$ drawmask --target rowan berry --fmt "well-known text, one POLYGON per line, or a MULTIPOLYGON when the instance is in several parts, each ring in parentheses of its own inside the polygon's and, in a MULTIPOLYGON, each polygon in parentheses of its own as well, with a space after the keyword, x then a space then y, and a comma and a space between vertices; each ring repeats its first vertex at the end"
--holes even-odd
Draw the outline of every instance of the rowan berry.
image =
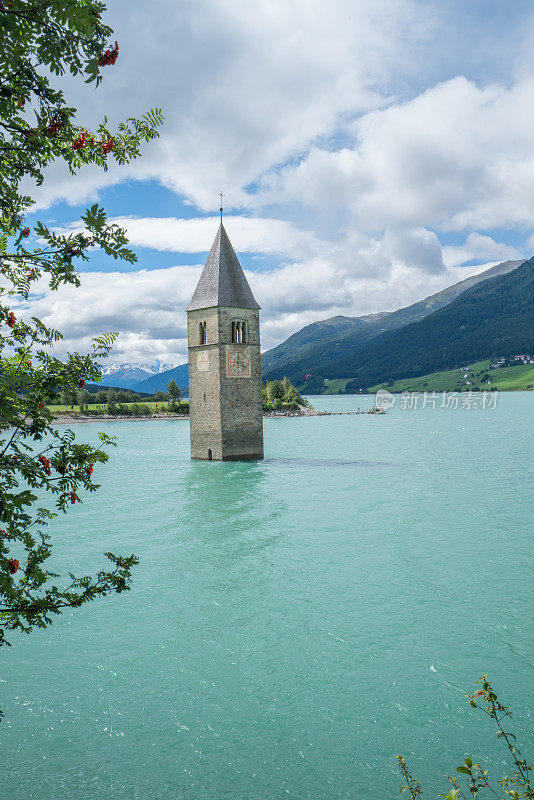
POLYGON ((50 463, 50 460, 44 456, 42 455, 37 458, 42 465, 44 473, 49 476, 51 475, 50 463))
POLYGON ((82 149, 85 144, 86 140, 86 136, 85 134, 81 134, 73 143, 71 146, 72 149, 78 151, 82 149))
POLYGON ((118 42, 115 42, 115 46, 111 49, 107 49, 101 56, 99 62, 100 66, 114 65, 116 61, 118 56, 119 48, 118 42))
POLYGON ((11 558, 8 561, 8 567, 10 574, 14 574, 18 571, 19 567, 19 562, 17 559, 11 558))

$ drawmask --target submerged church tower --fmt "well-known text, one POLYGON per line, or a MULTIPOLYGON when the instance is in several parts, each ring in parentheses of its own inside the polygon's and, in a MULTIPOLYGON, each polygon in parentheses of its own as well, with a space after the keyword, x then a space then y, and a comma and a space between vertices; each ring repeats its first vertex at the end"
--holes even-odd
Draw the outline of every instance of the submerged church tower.
POLYGON ((191 457, 199 459, 228 460, 263 459, 262 394, 260 355, 259 306, 254 297, 222 222, 223 218, 192 299, 187 309, 188 328, 190 425, 191 457))

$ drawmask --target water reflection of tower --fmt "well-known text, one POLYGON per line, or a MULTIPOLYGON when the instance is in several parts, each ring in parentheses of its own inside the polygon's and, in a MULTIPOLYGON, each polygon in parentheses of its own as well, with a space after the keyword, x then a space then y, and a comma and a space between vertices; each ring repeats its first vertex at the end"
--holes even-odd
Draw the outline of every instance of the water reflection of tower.
POLYGON ((197 530, 213 531, 213 535, 220 536, 226 532, 232 535, 236 529, 245 530, 251 527, 257 527, 266 511, 265 504, 269 504, 270 499, 264 487, 266 477, 265 468, 261 462, 233 462, 222 464, 209 464, 193 461, 186 473, 183 488, 186 498, 184 510, 197 530))
POLYGON ((287 512, 285 504, 276 499, 269 484, 269 474, 262 462, 231 462, 207 464, 201 461, 191 461, 184 479, 182 490, 187 499, 183 508, 183 514, 177 534, 182 538, 182 548, 186 548, 188 568, 200 574, 215 568, 214 582, 237 579, 244 580, 251 570, 256 572, 256 580, 261 584, 263 579, 259 576, 271 579, 271 559, 265 557, 282 537, 280 520, 287 512))

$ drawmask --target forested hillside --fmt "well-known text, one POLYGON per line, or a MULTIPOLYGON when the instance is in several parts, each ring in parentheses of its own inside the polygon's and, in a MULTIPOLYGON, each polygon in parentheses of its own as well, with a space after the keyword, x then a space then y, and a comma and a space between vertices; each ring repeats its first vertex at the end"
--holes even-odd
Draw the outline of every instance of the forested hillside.
POLYGON ((372 341, 359 353, 324 367, 324 376, 329 378, 355 376, 346 387, 346 392, 354 391, 384 381, 417 376, 441 370, 453 369, 463 364, 497 355, 509 355, 534 352, 534 257, 511 273, 485 281, 469 289, 448 305, 422 320, 397 331, 383 334, 372 341))
POLYGON ((325 376, 327 366, 342 359, 354 356, 373 338, 385 332, 398 329, 423 318, 440 308, 444 307, 469 288, 495 276, 509 273, 520 265, 522 261, 508 261, 497 265, 477 275, 472 276, 416 303, 393 312, 386 312, 355 318, 340 316, 310 324, 290 337, 284 342, 262 355, 262 375, 264 379, 282 378, 285 374, 302 385, 308 374, 325 376))

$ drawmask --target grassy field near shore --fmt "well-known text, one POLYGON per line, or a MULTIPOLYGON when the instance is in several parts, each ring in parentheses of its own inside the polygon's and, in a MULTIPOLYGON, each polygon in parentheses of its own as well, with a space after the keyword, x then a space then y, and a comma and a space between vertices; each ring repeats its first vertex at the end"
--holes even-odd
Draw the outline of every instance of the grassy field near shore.
MULTIPOLYGON (((469 364, 469 370, 463 370, 457 369, 449 371, 439 372, 413 378, 400 379, 390 384, 382 383, 369 387, 369 392, 373 393, 380 389, 387 389, 392 392, 415 391, 466 391, 478 386, 482 390, 498 389, 500 391, 529 390, 534 389, 534 364, 519 365, 494 369, 489 369, 490 360, 469 364), (487 373, 490 380, 482 381, 482 373, 487 373)), ((325 379, 325 394, 338 394, 341 389, 343 393, 350 379, 325 379)))
MULTIPOLYGON (((150 402, 141 401, 138 403, 127 403, 121 404, 123 408, 128 408, 132 411, 135 412, 137 406, 141 405, 145 407, 148 406, 152 412, 158 411, 167 411, 168 401, 150 402)), ((74 406, 62 404, 51 404, 47 406, 51 412, 55 414, 60 413, 80 413, 80 406, 76 404, 74 406)), ((98 411, 107 414, 107 405, 103 404, 95 404, 89 403, 87 407, 89 411, 98 411)), ((186 401, 186 409, 189 403, 186 401)))
POLYGON ((435 373, 414 378, 402 379, 388 385, 382 383, 369 388, 369 392, 374 392, 378 389, 385 388, 392 392, 413 391, 466 391, 478 386, 482 390, 498 389, 500 391, 506 391, 534 389, 534 364, 519 365, 494 369, 489 369, 489 360, 469 364, 470 370, 455 370, 435 373), (490 380, 483 382, 481 373, 488 373, 490 380))
POLYGON ((325 379, 325 389, 324 394, 339 394, 339 389, 344 393, 346 386, 350 379, 346 378, 347 379, 325 379))

